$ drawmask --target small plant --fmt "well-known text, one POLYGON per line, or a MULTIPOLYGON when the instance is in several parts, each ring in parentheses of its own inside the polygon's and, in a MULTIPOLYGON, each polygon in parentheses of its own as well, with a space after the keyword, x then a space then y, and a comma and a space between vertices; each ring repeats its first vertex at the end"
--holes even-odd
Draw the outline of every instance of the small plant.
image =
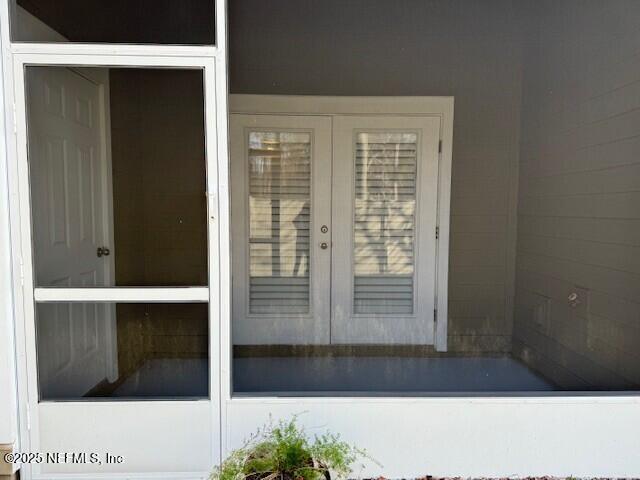
POLYGON ((297 415, 290 420, 279 422, 275 424, 271 421, 259 430, 240 449, 233 451, 211 475, 210 480, 330 480, 332 475, 337 479, 346 479, 351 472, 353 464, 360 458, 369 458, 365 452, 341 441, 338 435, 326 433, 310 440, 303 429, 297 425, 297 415))

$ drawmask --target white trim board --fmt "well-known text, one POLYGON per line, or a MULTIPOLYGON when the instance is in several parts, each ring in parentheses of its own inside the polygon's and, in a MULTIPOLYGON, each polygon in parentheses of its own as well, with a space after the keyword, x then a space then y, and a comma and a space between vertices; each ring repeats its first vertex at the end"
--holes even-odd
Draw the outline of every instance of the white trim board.
MULTIPOLYGON (((12 266, 14 253, 11 242, 11 236, 9 202, 9 186, 8 165, 11 150, 10 139, 11 123, 7 119, 7 113, 11 111, 10 103, 4 94, 4 89, 8 89, 6 76, 0 76, 0 107, 2 111, 0 119, 0 444, 12 445, 16 450, 20 448, 18 434, 18 410, 15 345, 17 338, 14 334, 14 308, 13 299, 14 277, 12 266)), ((1 56, 0 61, 0 74, 6 73, 7 63, 6 56, 1 56)), ((3 36, 0 40, 0 47, 4 47, 5 40, 3 36)))
POLYGON ((358 115, 368 114, 393 115, 441 115, 451 121, 451 129, 453 124, 454 97, 448 96, 429 97, 425 96, 404 96, 394 97, 372 96, 316 96, 232 94, 229 97, 229 113, 277 114, 358 115))

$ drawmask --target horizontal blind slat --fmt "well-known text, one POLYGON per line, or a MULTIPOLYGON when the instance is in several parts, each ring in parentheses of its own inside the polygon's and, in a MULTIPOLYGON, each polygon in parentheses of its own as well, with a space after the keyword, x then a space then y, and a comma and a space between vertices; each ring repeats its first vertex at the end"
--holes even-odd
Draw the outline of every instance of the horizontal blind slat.
POLYGON ((250 205, 249 266, 250 270, 249 287, 249 311, 255 314, 305 314, 309 312, 310 304, 309 260, 310 244, 311 141, 310 134, 295 132, 251 132, 249 138, 249 189, 250 205))
POLYGON ((357 133, 355 149, 354 190, 355 195, 353 252, 355 268, 353 305, 356 314, 384 314, 393 315, 413 313, 414 293, 414 263, 415 213, 418 143, 416 133, 390 132, 357 133))

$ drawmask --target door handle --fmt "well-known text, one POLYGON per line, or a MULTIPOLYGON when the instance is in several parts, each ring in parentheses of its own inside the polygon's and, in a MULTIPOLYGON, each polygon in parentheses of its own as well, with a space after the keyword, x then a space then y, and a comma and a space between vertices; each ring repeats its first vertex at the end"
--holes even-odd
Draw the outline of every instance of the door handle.
POLYGON ((320 248, 324 250, 326 250, 328 247, 328 243, 326 242, 321 242, 320 244, 320 248))
POLYGON ((99 258, 105 256, 109 256, 110 254, 110 249, 107 247, 98 247, 97 250, 97 257, 99 258))

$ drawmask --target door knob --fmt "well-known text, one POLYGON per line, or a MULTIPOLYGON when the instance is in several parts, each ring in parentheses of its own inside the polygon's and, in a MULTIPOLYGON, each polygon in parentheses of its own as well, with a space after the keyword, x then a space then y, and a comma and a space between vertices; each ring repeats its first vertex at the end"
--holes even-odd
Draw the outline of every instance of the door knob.
POLYGON ((320 248, 324 250, 328 248, 328 246, 327 242, 323 242, 321 243, 320 244, 320 248))
POLYGON ((97 257, 99 258, 105 256, 109 256, 110 254, 110 249, 106 247, 98 247, 97 250, 97 257))

